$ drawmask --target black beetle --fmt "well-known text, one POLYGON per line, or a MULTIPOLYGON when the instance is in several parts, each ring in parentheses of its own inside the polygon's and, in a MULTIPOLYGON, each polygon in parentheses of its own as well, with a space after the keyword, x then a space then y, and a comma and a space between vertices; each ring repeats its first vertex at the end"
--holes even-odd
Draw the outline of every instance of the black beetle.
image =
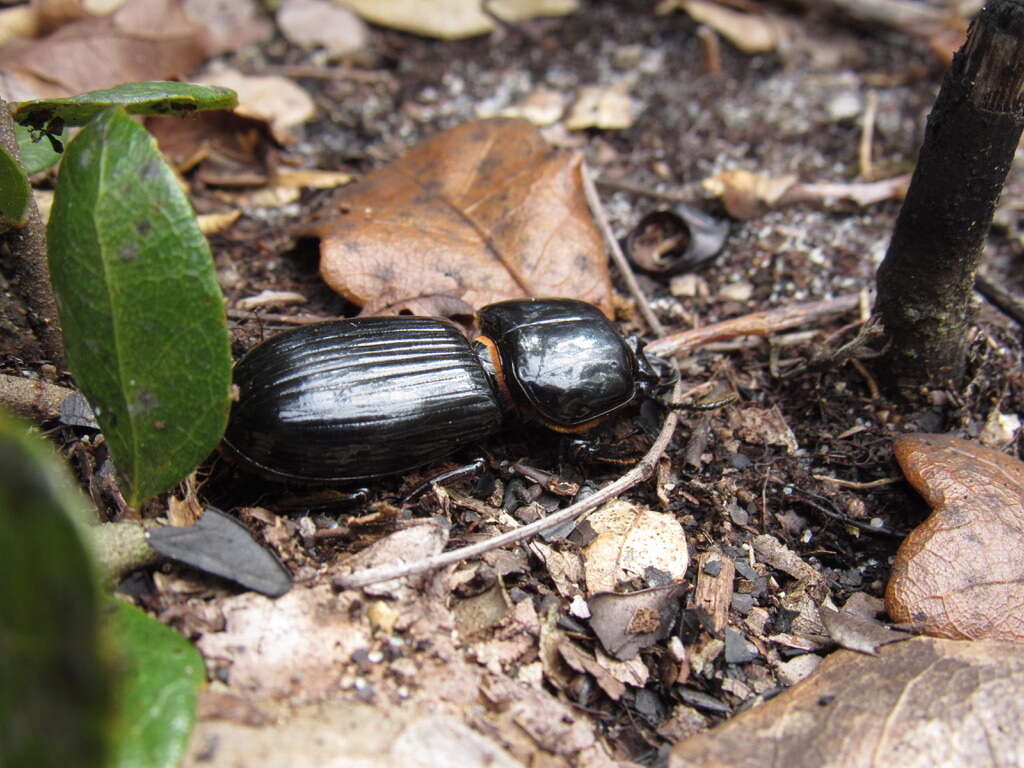
POLYGON ((441 319, 408 316, 359 318, 327 322, 286 331, 256 346, 237 363, 233 376, 239 392, 224 440, 227 450, 248 467, 273 480, 329 485, 399 473, 435 461, 500 429, 505 414, 515 412, 562 432, 583 432, 611 413, 655 394, 673 381, 674 370, 664 361, 646 356, 636 338, 624 339, 600 310, 589 304, 569 299, 508 300, 483 307, 477 314, 481 335, 471 344, 455 324, 441 319))

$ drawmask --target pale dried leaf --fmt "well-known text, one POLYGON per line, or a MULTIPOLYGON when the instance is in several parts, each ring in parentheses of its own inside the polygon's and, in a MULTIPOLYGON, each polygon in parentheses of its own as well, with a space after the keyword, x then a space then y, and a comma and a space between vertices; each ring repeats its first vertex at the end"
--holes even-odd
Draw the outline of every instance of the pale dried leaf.
POLYGON ((351 10, 328 0, 285 0, 277 12, 277 23, 283 35, 297 45, 307 47, 322 46, 331 56, 341 57, 354 55, 366 47, 369 41, 369 33, 365 23, 351 10))
POLYGON ((789 174, 777 177, 770 177, 744 170, 728 170, 703 180, 704 189, 713 196, 720 197, 729 214, 734 218, 742 220, 757 218, 776 206, 790 188, 797 183, 797 177, 789 174))
POLYGON ((698 23, 706 24, 724 37, 737 48, 747 54, 772 52, 784 38, 783 30, 778 20, 766 15, 736 11, 717 3, 706 0, 677 0, 677 5, 698 23))
POLYGON ((605 591, 614 591, 621 583, 645 576, 648 568, 658 569, 674 581, 681 581, 685 576, 689 558, 686 540, 682 527, 673 515, 655 511, 618 500, 605 505, 588 517, 588 522, 598 536, 584 548, 586 586, 590 595, 605 591))
POLYGON ((769 701, 734 718, 720 726, 675 745, 668 762, 669 768, 724 768, 768 765, 798 768, 891 768, 895 766, 942 766, 949 768, 1024 764, 1024 712, 1019 691, 1024 682, 1024 649, 1017 645, 989 641, 969 643, 923 638, 884 646, 876 657, 843 650, 828 656, 810 678, 769 701))
POLYGON ((612 87, 587 86, 580 89, 576 100, 566 120, 566 126, 571 130, 583 130, 593 128, 607 130, 621 130, 632 126, 639 111, 636 103, 622 88, 612 87))
MULTIPOLYGON (((493 19, 481 9, 479 0, 338 0, 342 4, 351 8, 371 23, 429 37, 451 40, 489 33, 496 27, 493 19)), ((487 6, 490 13, 505 22, 512 23, 535 17, 566 15, 576 10, 579 0, 492 0, 487 6)))
POLYGON ((222 600, 221 607, 226 623, 226 631, 205 634, 196 644, 207 660, 229 659, 228 679, 232 688, 242 691, 252 700, 288 697, 295 704, 320 700, 334 693, 345 668, 338 661, 348 660, 353 652, 371 644, 369 625, 350 609, 362 599, 354 592, 337 594, 329 585, 322 585, 311 589, 296 589, 275 600, 249 593, 222 600))

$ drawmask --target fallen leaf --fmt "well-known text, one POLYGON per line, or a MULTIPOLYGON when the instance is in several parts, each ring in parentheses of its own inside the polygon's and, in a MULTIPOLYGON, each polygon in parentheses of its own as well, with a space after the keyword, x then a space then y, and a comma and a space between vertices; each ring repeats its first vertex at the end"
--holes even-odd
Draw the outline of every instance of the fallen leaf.
POLYGON ((15 39, 0 48, 0 95, 11 100, 64 96, 105 88, 131 81, 167 80, 187 75, 201 63, 207 54, 198 29, 173 0, 133 0, 109 16, 79 21, 63 26, 47 37, 35 40, 15 39))
POLYGON ((876 620, 855 615, 846 611, 837 611, 822 605, 819 610, 821 619, 830 637, 840 647, 873 655, 881 645, 906 639, 911 636, 906 633, 891 630, 876 620))
POLYGON ((764 14, 746 13, 728 8, 721 4, 704 0, 670 0, 656 8, 657 13, 666 13, 674 8, 679 8, 685 12, 696 22, 707 25, 724 37, 738 49, 747 54, 762 53, 774 51, 785 38, 784 29, 780 21, 764 14))
MULTIPOLYGON (((412 562, 439 554, 447 543, 449 533, 446 527, 434 521, 426 521, 401 529, 381 539, 347 560, 348 572, 357 571, 361 569, 395 565, 412 562)), ((414 586, 429 582, 431 574, 420 577, 410 577, 394 579, 370 585, 362 589, 366 594, 376 597, 406 598, 415 592, 414 586)), ((335 581, 346 573, 344 569, 335 577, 335 581)))
POLYGON ((242 116, 233 112, 219 110, 199 113, 186 120, 172 117, 146 117, 145 127, 157 140, 161 151, 179 172, 186 173, 211 156, 216 158, 223 164, 229 164, 242 172, 267 177, 263 159, 273 141, 266 121, 242 116))
POLYGON ((582 650, 572 642, 565 640, 558 647, 561 658, 576 672, 589 674, 612 701, 619 701, 626 691, 625 685, 614 677, 589 653, 582 650))
POLYGON ((591 595, 605 591, 614 591, 623 583, 638 578, 644 578, 651 567, 662 572, 672 581, 681 581, 685 576, 689 559, 686 539, 681 525, 674 515, 654 511, 619 500, 607 504, 589 516, 587 520, 597 535, 584 549, 584 567, 587 590, 591 595))
POLYGON ((485 34, 495 30, 494 16, 509 24, 535 17, 568 15, 577 9, 578 0, 493 0, 487 4, 487 14, 478 0, 340 0, 342 4, 351 8, 371 23, 429 37, 451 40, 485 34))
POLYGON ((321 249, 321 276, 335 290, 362 307, 365 314, 381 313, 413 298, 452 297, 474 307, 508 298, 562 296, 583 299, 610 311, 611 284, 601 237, 589 214, 582 189, 580 155, 550 149, 534 126, 523 120, 494 119, 467 123, 442 133, 416 147, 398 161, 376 171, 341 194, 343 212, 323 226, 321 249))
POLYGON ((943 766, 947 768, 1024 764, 1024 711, 1019 691, 1024 682, 1024 650, 1012 644, 989 641, 966 643, 926 637, 884 646, 877 657, 841 650, 827 657, 811 677, 769 701, 751 709, 721 725, 675 745, 668 761, 669 768, 776 766, 828 768, 889 768, 893 766, 943 766))
POLYGON ((932 514, 905 539, 897 552, 886 594, 886 610, 895 621, 910 623, 925 633, 941 637, 1024 641, 1024 567, 1020 552, 1024 551, 1024 463, 999 452, 953 436, 918 433, 900 437, 893 442, 894 454, 909 482, 932 508, 932 514))
POLYGON ((368 45, 369 33, 365 23, 351 10, 328 0, 284 0, 276 15, 278 26, 284 36, 294 44, 305 47, 321 46, 333 57, 353 56, 368 45))
MULTIPOLYGON (((497 116, 509 118, 520 118, 525 119, 537 126, 546 126, 555 124, 562 116, 565 110, 566 98, 561 92, 543 87, 537 87, 517 103, 502 110, 497 116)), ((494 116, 495 115, 479 114, 481 118, 494 116)))
POLYGON ((667 637, 678 616, 680 608, 680 598, 687 588, 681 582, 625 594, 607 592, 598 594, 591 598, 588 604, 591 612, 590 624, 606 652, 615 659, 625 661, 635 658, 640 651, 659 642, 667 637))
POLYGON ((775 177, 771 177, 744 170, 737 169, 724 171, 703 181, 704 189, 710 194, 721 198, 726 209, 733 218, 743 220, 757 218, 776 206, 790 188, 797 183, 797 177, 791 174, 775 177))
POLYGON ((228 69, 215 73, 208 73, 197 78, 198 82, 230 88, 238 94, 238 107, 234 110, 238 115, 267 122, 275 139, 283 145, 294 141, 289 129, 312 119, 316 112, 315 104, 307 92, 290 79, 279 76, 249 76, 235 70, 228 69))
POLYGON ((576 100, 566 120, 566 126, 571 130, 581 130, 593 128, 607 130, 619 130, 631 127, 639 110, 637 104, 627 93, 616 87, 605 88, 596 86, 587 86, 580 89, 576 100))
POLYGON ((21 5, 0 10, 0 46, 14 38, 28 38, 33 37, 37 34, 39 25, 37 12, 33 6, 27 5, 21 5))
POLYGON ((754 407, 731 409, 728 413, 730 426, 742 441, 755 445, 775 445, 784 447, 789 455, 795 455, 799 449, 796 438, 778 407, 774 406, 770 408, 761 409, 754 407))
POLYGON ((320 700, 336 694, 340 678, 346 673, 346 667, 338 662, 349 659, 356 650, 370 646, 371 640, 369 625, 357 613, 361 598, 357 592, 337 593, 327 584, 309 589, 295 589, 275 601, 250 592, 220 603, 227 627, 223 632, 205 633, 196 645, 210 663, 220 659, 231 660, 228 677, 232 689, 243 691, 250 700, 285 698, 295 704, 320 700))
POLYGON ((272 597, 279 597, 292 588, 292 577, 288 570, 270 550, 255 541, 248 529, 236 519, 212 507, 208 507, 196 523, 189 526, 165 526, 147 531, 147 539, 154 550, 166 557, 235 582, 247 588, 272 597))
POLYGON ((265 16, 260 4, 252 0, 182 0, 183 9, 187 15, 203 32, 203 40, 209 56, 236 51, 243 47, 261 42, 273 35, 273 26, 265 16))

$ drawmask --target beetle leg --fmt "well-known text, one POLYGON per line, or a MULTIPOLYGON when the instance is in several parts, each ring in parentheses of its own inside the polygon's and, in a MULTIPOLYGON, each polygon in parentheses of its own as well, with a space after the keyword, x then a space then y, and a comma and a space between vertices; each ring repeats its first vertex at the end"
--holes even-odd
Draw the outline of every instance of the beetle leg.
POLYGON ((448 482, 453 480, 475 475, 482 473, 486 465, 484 458, 477 458, 471 463, 439 473, 422 482, 401 500, 403 506, 409 504, 436 484, 448 482))

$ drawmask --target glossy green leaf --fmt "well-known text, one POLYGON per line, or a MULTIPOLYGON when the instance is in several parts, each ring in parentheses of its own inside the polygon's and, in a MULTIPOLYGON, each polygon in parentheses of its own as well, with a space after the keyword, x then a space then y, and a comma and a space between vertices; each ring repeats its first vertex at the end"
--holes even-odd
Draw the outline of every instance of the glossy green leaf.
POLYGON ((182 116, 201 110, 230 109, 237 106, 237 95, 229 88, 167 81, 126 83, 109 89, 93 91, 71 97, 24 101, 14 105, 13 116, 17 123, 39 130, 52 126, 54 120, 61 121, 63 126, 82 126, 106 109, 121 106, 130 114, 182 116))
POLYGON ((50 270, 59 308, 69 366, 94 411, 110 447, 123 492, 133 506, 181 481, 214 449, 223 432, 228 414, 231 361, 224 306, 207 243, 197 226, 194 213, 150 135, 116 107, 97 116, 69 143, 61 166, 48 228, 50 270))
POLYGON ((31 191, 27 177, 17 161, 4 146, 0 145, 0 232, 23 225, 31 195, 31 191))
POLYGON ((205 682, 205 668, 201 657, 194 647, 178 633, 129 604, 117 602, 109 605, 104 624, 104 633, 112 650, 116 684, 115 689, 116 717, 114 727, 114 756, 110 768, 160 768, 176 766, 182 757, 195 722, 199 687, 205 682))
POLYGON ((83 500, 45 442, 29 436, 27 426, 0 413, 0 765, 39 768, 104 765, 109 752, 106 735, 111 707, 111 694, 105 668, 100 659, 97 613, 98 594, 82 526, 83 500))
MULTIPOLYGON (((16 133, 22 157, 22 164, 26 172, 30 176, 53 166, 60 160, 61 154, 55 150, 53 142, 47 137, 34 132, 22 125, 16 125, 16 133)), ((55 133, 53 138, 61 143, 63 133, 55 133)))

